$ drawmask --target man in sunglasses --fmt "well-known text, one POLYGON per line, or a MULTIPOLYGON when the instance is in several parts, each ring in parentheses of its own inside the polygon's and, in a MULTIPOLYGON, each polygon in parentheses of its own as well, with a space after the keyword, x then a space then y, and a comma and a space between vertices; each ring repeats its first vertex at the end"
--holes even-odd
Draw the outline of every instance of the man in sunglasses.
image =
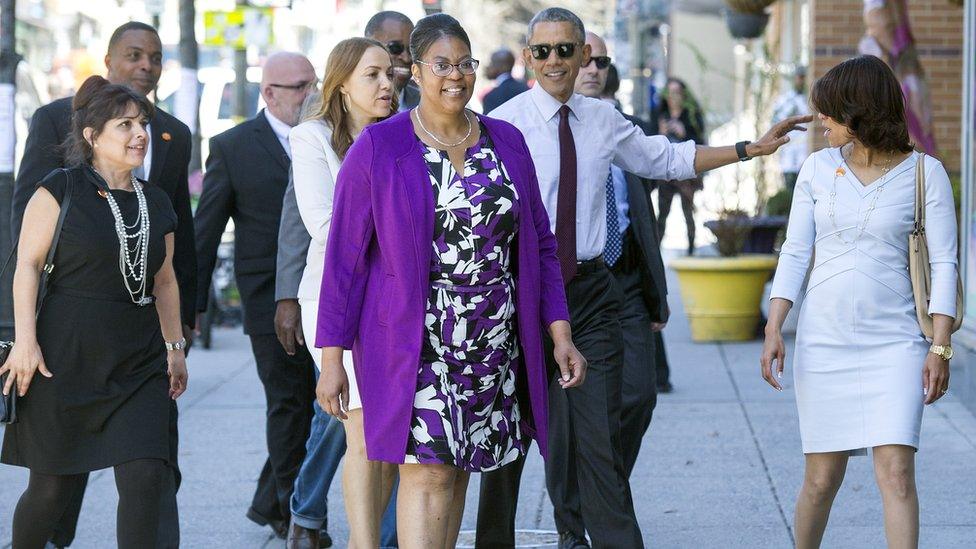
POLYGON ((420 90, 411 79, 410 68, 412 64, 412 59, 409 49, 409 39, 414 26, 412 21, 404 14, 394 11, 382 11, 377 13, 367 22, 364 32, 364 37, 376 40, 385 45, 392 57, 394 74, 394 85, 398 92, 399 108, 401 112, 416 107, 420 99, 420 90))
MULTIPOLYGON (((580 387, 562 390, 554 375, 550 391, 546 478, 562 548, 586 547, 586 533, 597 547, 643 548, 643 538, 635 516, 621 445, 621 413, 624 346, 620 322, 622 295, 604 259, 607 237, 607 181, 611 163, 644 178, 675 180, 691 179, 698 173, 773 152, 789 140, 784 135, 813 117, 794 117, 779 123, 755 143, 743 142, 728 147, 698 147, 692 142, 672 144, 663 136, 647 136, 607 102, 573 93, 580 67, 590 64, 591 45, 585 44, 585 26, 575 14, 562 8, 548 8, 535 15, 530 23, 523 58, 536 75, 536 86, 493 111, 492 116, 511 122, 523 133, 534 160, 542 198, 550 217, 568 301, 574 342, 590 364, 585 382, 580 387)), ((514 546, 513 530, 518 486, 524 459, 482 476, 477 547, 514 546)))

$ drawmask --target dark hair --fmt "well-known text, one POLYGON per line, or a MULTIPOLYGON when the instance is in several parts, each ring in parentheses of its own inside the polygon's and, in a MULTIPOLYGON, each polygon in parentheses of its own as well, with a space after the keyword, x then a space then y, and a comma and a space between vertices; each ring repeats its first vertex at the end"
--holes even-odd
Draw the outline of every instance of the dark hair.
POLYGON ((379 31, 381 26, 388 20, 393 20, 413 27, 413 22, 405 15, 396 11, 380 11, 370 18, 365 27, 364 32, 364 37, 371 38, 379 31))
POLYGON ((423 18, 418 21, 410 36, 410 50, 411 56, 414 61, 420 60, 433 43, 444 37, 453 37, 462 41, 471 50, 471 42, 466 32, 457 20, 451 16, 444 13, 437 13, 423 18))
POLYGON ((96 75, 85 80, 72 100, 71 130, 64 146, 67 166, 77 166, 90 163, 93 155, 92 145, 84 137, 84 128, 94 128, 96 136, 109 120, 123 116, 130 106, 135 105, 148 119, 154 115, 154 108, 148 99, 124 85, 112 84, 104 78, 96 75))
POLYGON ((607 97, 614 97, 620 88, 620 83, 619 72, 615 65, 611 63, 608 68, 608 71, 604 89, 602 94, 607 97))
POLYGON ((874 56, 864 55, 843 62, 833 67, 815 83, 811 91, 811 103, 818 112, 833 119, 848 128, 855 139, 868 148, 884 152, 908 152, 913 150, 906 121, 905 108, 905 99, 896 77, 886 63, 874 56))
POLYGON ((538 23, 547 22, 567 22, 572 24, 575 28, 577 32, 577 38, 580 43, 585 43, 585 29, 582 20, 574 13, 564 8, 553 7, 544 9, 537 13, 530 21, 528 25, 528 29, 527 42, 531 40, 535 27, 538 23))
POLYGON ((108 48, 110 52, 126 32, 131 31, 144 31, 153 33, 158 37, 158 30, 154 27, 145 23, 137 21, 130 21, 116 28, 109 39, 108 48))
POLYGON ((683 93, 682 110, 686 112, 691 123, 692 127, 696 134, 700 134, 703 129, 703 116, 701 107, 694 95, 690 90, 686 82, 679 78, 673 76, 667 78, 666 84, 660 94, 660 114, 667 112, 667 100, 670 94, 669 87, 672 83, 679 85, 683 93))

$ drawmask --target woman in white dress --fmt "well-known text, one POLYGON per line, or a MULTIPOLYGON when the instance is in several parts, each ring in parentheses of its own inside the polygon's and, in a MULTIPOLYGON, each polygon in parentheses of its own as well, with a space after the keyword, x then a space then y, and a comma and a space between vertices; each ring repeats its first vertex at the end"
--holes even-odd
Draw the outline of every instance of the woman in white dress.
MULTIPOLYGON (((289 136, 293 157, 293 175, 297 203, 302 220, 311 238, 306 263, 298 293, 304 334, 315 334, 320 290, 327 241, 331 220, 336 177, 343 157, 365 126, 396 112, 390 54, 379 42, 364 38, 352 38, 340 42, 329 55, 323 86, 321 107, 317 113, 293 129, 289 136)), ((396 476, 396 465, 368 461, 366 455, 362 408, 350 352, 345 352, 343 364, 349 382, 343 405, 344 414, 337 416, 343 421, 347 447, 342 477, 345 507, 350 527, 349 548, 374 548, 379 546, 380 522, 396 476)), ((317 392, 321 404, 323 391, 335 376, 324 371, 318 380, 317 392)), ((322 354, 312 352, 318 368, 322 369, 322 354)))
POLYGON ((794 379, 802 445, 806 460, 805 475, 794 516, 797 548, 819 547, 832 503, 844 477, 848 457, 872 451, 877 483, 883 498, 886 537, 889 547, 917 547, 919 518, 914 469, 923 405, 935 402, 949 390, 950 332, 956 312, 957 229, 953 199, 947 173, 939 160, 913 152, 906 127, 903 97, 894 74, 880 59, 863 55, 835 66, 814 85, 811 96, 830 146, 809 156, 799 172, 787 233, 772 289, 769 319, 761 361, 763 379, 779 391, 786 353, 780 329, 786 314, 800 293, 812 257, 814 261, 800 312, 795 348, 794 379), (932 278, 930 313, 935 324, 933 346, 923 337, 917 320, 908 268, 908 237, 913 227, 917 162, 924 162, 926 223, 932 278))

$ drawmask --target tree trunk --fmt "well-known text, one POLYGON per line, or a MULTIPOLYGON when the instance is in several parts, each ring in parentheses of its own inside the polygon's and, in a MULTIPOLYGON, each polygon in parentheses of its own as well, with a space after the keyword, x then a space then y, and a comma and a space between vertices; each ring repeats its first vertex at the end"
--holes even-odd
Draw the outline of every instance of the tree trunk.
POLYGON ((189 173, 202 169, 202 163, 200 146, 201 142, 199 115, 198 46, 195 36, 195 24, 196 18, 194 0, 179 0, 179 17, 180 31, 179 54, 181 65, 181 84, 177 94, 174 115, 188 125, 192 134, 192 150, 189 165, 189 173))

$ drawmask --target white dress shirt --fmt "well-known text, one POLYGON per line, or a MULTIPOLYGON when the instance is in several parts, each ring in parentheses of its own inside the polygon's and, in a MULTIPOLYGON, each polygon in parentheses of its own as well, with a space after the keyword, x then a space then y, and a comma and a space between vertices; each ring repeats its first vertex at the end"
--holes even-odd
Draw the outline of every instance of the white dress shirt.
MULTIPOLYGON (((606 180, 612 162, 627 171, 647 178, 667 180, 683 180, 694 178, 695 143, 691 141, 672 145, 664 136, 647 136, 607 102, 574 94, 567 103, 571 110, 569 121, 575 144, 577 160, 577 259, 582 262, 599 256, 604 250, 606 238, 606 180)), ((550 218, 550 227, 555 233, 559 171, 559 109, 563 105, 537 84, 530 91, 519 95, 492 111, 491 116, 512 123, 523 133, 534 162, 543 201, 550 218)))
POLYGON ((263 111, 273 131, 290 159, 292 155, 289 142, 289 135, 292 129, 292 127, 274 116, 267 108, 263 111))

